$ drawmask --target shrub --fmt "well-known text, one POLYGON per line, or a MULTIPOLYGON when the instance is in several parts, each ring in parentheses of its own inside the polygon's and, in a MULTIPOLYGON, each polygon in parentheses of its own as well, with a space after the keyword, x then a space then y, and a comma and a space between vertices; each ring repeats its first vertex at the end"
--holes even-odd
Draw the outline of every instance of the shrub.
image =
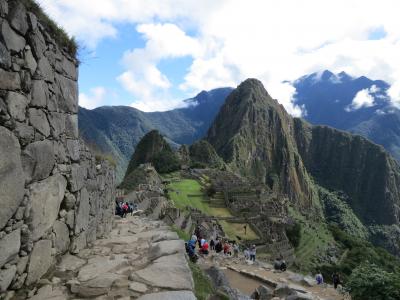
POLYGON ((299 246, 301 237, 301 226, 299 223, 295 223, 295 224, 287 228, 286 229, 286 234, 289 240, 293 247, 297 248, 299 246))
POLYGON ((400 299, 400 274, 392 273, 386 271, 373 264, 366 262, 359 266, 354 270, 347 283, 346 288, 350 293, 353 300, 363 300, 367 299, 382 300, 393 300, 400 299))

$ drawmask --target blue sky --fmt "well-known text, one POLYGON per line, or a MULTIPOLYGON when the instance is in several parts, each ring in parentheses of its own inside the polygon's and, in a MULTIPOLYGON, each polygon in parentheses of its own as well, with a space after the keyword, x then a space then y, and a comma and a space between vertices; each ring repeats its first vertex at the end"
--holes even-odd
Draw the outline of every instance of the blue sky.
POLYGON ((252 77, 260 79, 272 96, 280 101, 291 114, 299 116, 303 111, 292 102, 296 91, 290 82, 304 75, 328 69, 336 73, 344 71, 354 76, 364 76, 389 82, 391 87, 388 93, 394 105, 400 106, 400 20, 398 16, 400 2, 396 0, 381 0, 378 6, 374 0, 279 0, 218 0, 104 0, 38 0, 48 14, 60 23, 70 35, 75 36, 83 48, 80 54, 82 62, 80 69, 80 105, 91 109, 103 105, 130 105, 145 111, 160 111, 182 106, 182 99, 194 96, 200 91, 227 86, 234 87, 247 78, 252 77))

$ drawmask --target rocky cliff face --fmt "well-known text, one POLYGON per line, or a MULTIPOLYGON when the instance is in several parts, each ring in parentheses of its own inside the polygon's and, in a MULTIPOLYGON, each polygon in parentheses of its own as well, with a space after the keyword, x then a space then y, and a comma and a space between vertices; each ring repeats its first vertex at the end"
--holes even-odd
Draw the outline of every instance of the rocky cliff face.
POLYGON ((114 171, 104 162, 98 162, 78 139, 78 112, 77 61, 65 47, 59 46, 60 42, 35 15, 22 4, 28 2, 0 0, 0 286, 1 292, 11 289, 19 289, 24 285, 31 285, 43 276, 54 263, 56 256, 69 251, 75 253, 111 229, 113 213, 114 189, 114 171))
POLYGON ((207 139, 217 152, 233 170, 239 171, 242 175, 247 176, 276 189, 281 193, 288 195, 292 201, 300 207, 310 207, 314 196, 313 188, 309 176, 297 151, 296 143, 292 135, 292 120, 281 105, 269 95, 262 85, 260 81, 253 79, 248 79, 241 84, 227 99, 225 104, 221 109, 209 131, 207 139))
POLYGON ((387 225, 399 223, 400 219, 400 168, 396 161, 380 146, 372 143, 365 138, 336 130, 326 126, 312 126, 300 119, 294 119, 294 131, 299 151, 308 170, 320 185, 330 189, 343 191, 349 196, 348 203, 365 224, 383 224, 387 225))

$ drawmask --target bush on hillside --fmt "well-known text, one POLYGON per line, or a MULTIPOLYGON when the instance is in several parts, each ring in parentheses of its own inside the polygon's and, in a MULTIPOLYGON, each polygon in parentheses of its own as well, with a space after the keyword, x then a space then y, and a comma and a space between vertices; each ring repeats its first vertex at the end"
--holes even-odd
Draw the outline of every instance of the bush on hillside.
POLYGON ((294 248, 297 248, 299 246, 301 237, 301 226, 299 223, 295 223, 295 224, 291 226, 286 228, 286 234, 290 242, 294 248))
POLYGON ((345 284, 349 279, 355 269, 362 264, 368 262, 379 266, 379 267, 387 272, 400 272, 400 260, 386 251, 385 249, 373 246, 372 244, 364 240, 348 234, 336 226, 328 226, 334 238, 338 245, 345 253, 338 264, 318 266, 325 278, 329 280, 333 272, 336 271, 340 274, 345 284))
POLYGON ((153 160, 153 164, 155 168, 158 172, 162 174, 169 173, 176 171, 180 169, 180 163, 178 158, 176 154, 168 149, 165 149, 155 156, 153 160))
POLYGON ((400 273, 390 273, 375 265, 368 262, 366 262, 356 268, 352 273, 347 283, 346 288, 350 293, 353 300, 363 300, 367 299, 382 300, 393 300, 400 299, 400 273))

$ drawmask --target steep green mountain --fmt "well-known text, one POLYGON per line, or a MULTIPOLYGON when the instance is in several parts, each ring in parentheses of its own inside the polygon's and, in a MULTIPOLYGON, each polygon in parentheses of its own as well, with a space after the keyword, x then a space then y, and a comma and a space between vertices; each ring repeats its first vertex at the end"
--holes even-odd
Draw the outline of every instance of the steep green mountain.
MULTIPOLYGON (((171 147, 163 137, 157 130, 152 130, 143 137, 138 144, 132 157, 129 163, 127 170, 126 175, 128 175, 132 172, 139 166, 142 164, 151 163, 158 173, 165 173, 174 171, 180 167, 180 165, 178 157, 171 147)), ((127 176, 125 176, 124 181, 125 181, 127 176)))
MULTIPOLYGON (((335 209, 343 214, 350 207, 352 211, 345 216, 359 228, 359 233, 363 231, 363 226, 376 226, 380 228, 397 228, 400 222, 400 168, 396 161, 381 147, 360 136, 356 136, 325 126, 313 126, 300 119, 293 119, 276 100, 272 99, 259 80, 249 79, 240 84, 230 95, 221 109, 208 133, 207 139, 232 170, 236 170, 243 175, 275 188, 283 195, 287 195, 294 207, 309 215, 318 212, 322 212, 320 187, 332 192, 342 192, 344 204, 337 203, 336 207, 327 207, 331 211, 335 209), (357 219, 363 222, 361 227, 357 219)), ((336 217, 332 214, 325 217, 336 217)), ((337 224, 345 220, 338 220, 337 224)))
POLYGON ((206 91, 199 93, 196 97, 185 100, 187 107, 164 112, 158 112, 146 113, 131 107, 121 106, 110 107, 110 106, 97 108, 93 110, 88 110, 84 108, 79 108, 79 125, 81 137, 99 151, 114 156, 117 162, 117 180, 121 181, 125 173, 130 158, 134 151, 135 147, 142 137, 152 129, 156 129, 170 141, 179 144, 190 144, 203 137, 228 94, 233 90, 230 88, 221 88, 206 92, 206 91))
POLYGON ((261 82, 255 79, 248 79, 232 92, 221 109, 208 133, 207 139, 216 151, 233 170, 266 184, 276 187, 282 193, 288 196, 297 207, 310 208, 316 195, 309 175, 304 166, 296 147, 296 142, 292 133, 292 119, 282 106, 267 93, 261 82))

